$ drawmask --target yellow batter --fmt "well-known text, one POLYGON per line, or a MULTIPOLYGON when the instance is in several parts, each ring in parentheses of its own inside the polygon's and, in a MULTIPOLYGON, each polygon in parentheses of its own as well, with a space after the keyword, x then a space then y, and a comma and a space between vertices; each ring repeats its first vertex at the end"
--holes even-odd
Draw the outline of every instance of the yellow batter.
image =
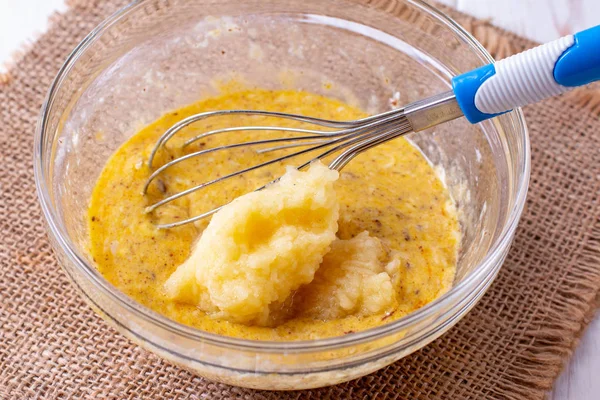
MULTIPOLYGON (((459 230, 455 208, 446 189, 422 154, 403 138, 378 146, 360 155, 345 167, 334 186, 340 206, 337 237, 342 240, 335 255, 326 256, 328 274, 335 274, 336 265, 345 265, 346 271, 367 251, 374 251, 384 264, 393 258, 399 260, 399 265, 394 264, 394 304, 383 311, 366 305, 360 308, 378 310, 374 314, 333 312, 327 298, 320 299, 317 285, 323 285, 325 270, 317 274, 315 281, 301 287, 289 300, 297 302, 292 309, 303 310, 265 326, 246 325, 208 315, 194 305, 172 299, 165 293, 165 283, 171 275, 188 257, 194 243, 207 225, 207 220, 161 231, 153 225, 188 218, 223 204, 283 174, 285 163, 239 177, 179 199, 147 215, 143 210, 149 205, 169 195, 244 167, 282 155, 288 150, 260 155, 248 148, 205 155, 181 163, 165 171, 151 186, 147 196, 140 195, 143 185, 152 171, 147 165, 148 156, 158 137, 177 121, 199 112, 223 109, 266 109, 340 120, 365 117, 361 111, 339 101, 304 92, 288 90, 276 91, 253 89, 225 93, 168 114, 140 131, 118 149, 105 166, 92 195, 88 216, 91 254, 100 272, 116 287, 142 304, 179 322, 214 333, 257 340, 300 340, 336 336, 377 326, 406 315, 433 300, 448 289, 454 276, 459 238, 459 230), (361 250, 344 251, 345 241, 358 236, 362 242, 351 248, 361 250), (344 261, 346 254, 354 259, 344 261)), ((182 141, 202 132, 232 125, 282 125, 281 121, 274 121, 261 117, 228 116, 190 125, 172 139, 165 150, 159 152, 154 167, 183 154, 182 141)), ((203 138, 184 151, 189 152, 230 143, 283 136, 281 132, 247 131, 203 138)), ((298 123, 285 122, 289 126, 302 126, 298 123)))

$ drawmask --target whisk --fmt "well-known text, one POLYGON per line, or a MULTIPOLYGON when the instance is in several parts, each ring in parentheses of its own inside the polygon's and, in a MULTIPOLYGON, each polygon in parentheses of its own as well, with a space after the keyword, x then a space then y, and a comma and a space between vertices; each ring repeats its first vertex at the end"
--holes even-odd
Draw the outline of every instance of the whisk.
MULTIPOLYGON (((409 104, 404 107, 354 121, 335 121, 277 112, 246 110, 229 110, 205 112, 190 116, 175 124, 160 137, 152 151, 147 164, 152 170, 157 152, 175 135, 185 127, 198 121, 225 115, 264 116, 297 121, 309 124, 316 129, 275 126, 235 126, 204 132, 187 140, 185 146, 209 136, 241 131, 268 131, 291 132, 300 135, 236 143, 196 151, 170 161, 154 170, 144 185, 143 194, 147 194, 150 184, 163 172, 174 165, 194 157, 250 146, 272 146, 255 150, 259 153, 297 147, 302 149, 267 161, 249 166, 166 197, 147 207, 145 212, 150 212, 172 201, 225 180, 277 163, 315 152, 311 159, 296 168, 304 168, 313 161, 335 156, 328 167, 339 171, 359 154, 373 147, 411 132, 417 132, 460 117, 465 116, 469 122, 474 124, 507 112, 513 108, 526 105, 600 79, 600 25, 573 35, 569 35, 513 56, 493 64, 489 64, 453 78, 451 91, 409 104)), ((171 228, 203 219, 217 212, 222 206, 184 220, 156 225, 163 229, 171 228)))

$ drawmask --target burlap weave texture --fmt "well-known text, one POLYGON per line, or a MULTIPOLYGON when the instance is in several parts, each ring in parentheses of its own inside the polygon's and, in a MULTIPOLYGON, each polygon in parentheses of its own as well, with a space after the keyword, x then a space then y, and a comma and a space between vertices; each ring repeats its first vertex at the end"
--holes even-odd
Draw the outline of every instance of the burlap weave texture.
MULTIPOLYGON (((210 382, 169 364, 128 341, 105 324, 78 296, 56 263, 45 234, 35 193, 32 168, 32 141, 39 110, 47 90, 66 55, 94 26, 125 2, 118 0, 101 1, 77 0, 66 14, 54 17, 51 29, 18 58, 0 85, 0 353, 0 399, 57 398, 255 398, 259 399, 396 398, 468 398, 541 399, 552 385, 594 311, 600 285, 600 97, 597 89, 582 90, 526 108, 525 113, 531 136, 533 160, 531 186, 526 208, 509 257, 492 287, 476 307, 453 330, 420 351, 376 373, 345 384, 317 390, 285 393, 253 391, 210 382)), ((453 13, 498 59, 534 44, 477 20, 453 13)))

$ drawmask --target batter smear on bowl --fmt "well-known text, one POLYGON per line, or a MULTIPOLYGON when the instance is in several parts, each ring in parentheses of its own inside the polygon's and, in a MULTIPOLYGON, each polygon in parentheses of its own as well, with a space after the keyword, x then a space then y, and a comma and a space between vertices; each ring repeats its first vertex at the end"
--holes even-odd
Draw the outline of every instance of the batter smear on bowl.
MULTIPOLYGON (((339 174, 316 162, 301 172, 281 164, 270 169, 239 176, 207 191, 200 190, 146 214, 145 208, 161 198, 268 158, 248 147, 234 152, 216 152, 207 157, 192 158, 167 170, 150 186, 147 197, 139 194, 152 171, 146 163, 157 138, 177 121, 198 112, 226 109, 265 109, 339 120, 357 119, 367 114, 336 99, 300 91, 251 89, 225 92, 166 115, 138 132, 119 148, 108 161, 92 194, 88 217, 91 253, 99 271, 117 288, 140 303, 176 321, 217 334, 257 340, 301 340, 337 336, 378 326, 403 316, 434 300, 450 288, 455 272, 460 236, 456 208, 444 185, 422 153, 402 137, 361 153, 339 174), (155 224, 187 219, 230 201, 234 201, 207 220, 168 229, 158 229, 155 224), (256 193, 251 191, 280 176, 281 180, 256 193)), ((182 143, 201 132, 229 126, 233 117, 238 125, 268 125, 264 117, 225 116, 216 121, 194 123, 175 136, 157 155, 156 166, 183 155, 182 143)), ((245 131, 205 138, 185 148, 185 153, 238 142, 269 138, 269 131, 245 131)), ((302 123, 289 121, 290 126, 302 123)))

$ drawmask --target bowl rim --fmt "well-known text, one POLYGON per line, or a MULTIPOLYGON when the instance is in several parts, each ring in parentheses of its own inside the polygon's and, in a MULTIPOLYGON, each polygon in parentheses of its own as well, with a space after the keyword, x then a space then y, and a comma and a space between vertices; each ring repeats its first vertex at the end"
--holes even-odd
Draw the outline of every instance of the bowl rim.
MULTIPOLYGON (((57 91, 79 58, 100 36, 104 32, 126 15, 151 0, 134 0, 111 15, 92 30, 69 54, 53 81, 41 108, 34 139, 34 171, 37 195, 48 227, 47 232, 61 248, 71 262, 96 286, 120 305, 154 325, 186 338, 216 345, 261 352, 274 352, 297 353, 339 349, 345 347, 379 339, 411 326, 430 317, 455 300, 465 297, 463 292, 468 292, 474 282, 493 278, 499 269, 503 258, 510 245, 524 207, 530 178, 530 147, 528 130, 521 109, 517 108, 507 114, 514 117, 517 129, 521 129, 524 162, 519 175, 523 178, 516 190, 514 201, 515 205, 508 216, 505 226, 483 259, 468 276, 441 296, 431 302, 407 315, 389 323, 353 333, 320 339, 295 341, 267 341, 243 339, 216 334, 188 326, 170 319, 137 302, 120 291, 104 278, 94 266, 88 264, 80 254, 64 229, 60 225, 59 218, 53 205, 44 169, 44 139, 47 134, 49 113, 53 105, 57 91)), ((483 61, 491 63, 495 61, 488 51, 469 33, 453 19, 435 7, 422 0, 405 0, 409 3, 438 20, 479 54, 483 61)), ((130 328, 123 326, 132 332, 130 328)))

